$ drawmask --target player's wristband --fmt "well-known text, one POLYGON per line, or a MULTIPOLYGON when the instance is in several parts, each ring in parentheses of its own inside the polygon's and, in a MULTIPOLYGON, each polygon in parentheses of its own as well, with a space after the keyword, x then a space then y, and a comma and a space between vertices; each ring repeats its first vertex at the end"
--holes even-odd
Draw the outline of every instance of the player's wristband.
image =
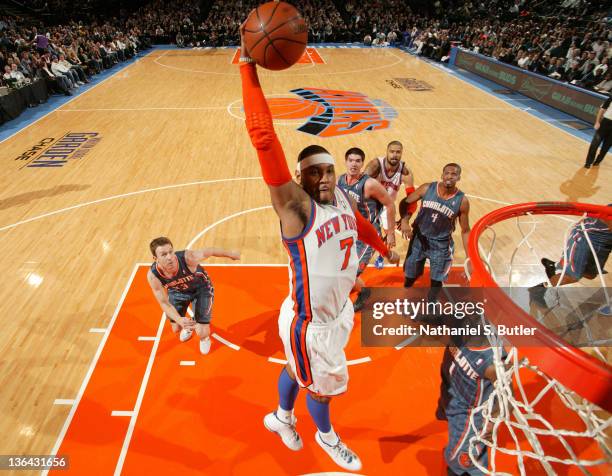
POLYGON ((249 57, 242 57, 242 55, 239 59, 239 63, 253 63, 256 61, 249 57))
MULTIPOLYGON (((409 203, 407 208, 407 212, 412 215, 416 210, 417 208, 417 202, 411 202, 413 203, 409 203)), ((411 187, 406 187, 406 196, 408 197, 409 195, 415 191, 415 187, 413 186, 409 186, 411 187)))

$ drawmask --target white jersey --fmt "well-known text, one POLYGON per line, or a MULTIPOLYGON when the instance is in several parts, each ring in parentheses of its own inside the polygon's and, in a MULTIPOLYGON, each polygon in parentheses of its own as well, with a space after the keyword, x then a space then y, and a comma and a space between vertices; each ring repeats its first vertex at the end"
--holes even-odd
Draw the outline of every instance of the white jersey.
MULTIPOLYGON (((378 180, 385 188, 395 203, 395 201, 400 187, 402 183, 402 173, 406 164, 401 160, 397 171, 390 177, 387 176, 384 163, 385 157, 378 157, 378 159, 381 171, 378 180)), ((387 210, 384 206, 379 218, 381 225, 385 230, 389 230, 389 225, 387 222, 387 210)))
POLYGON ((402 161, 400 161, 400 164, 396 172, 390 177, 388 177, 385 168, 384 162, 385 158, 383 157, 378 157, 378 159, 381 171, 379 177, 379 181, 385 188, 390 195, 393 200, 395 201, 400 187, 402 182, 402 173, 406 164, 402 161))
POLYGON ((354 284, 359 261, 356 253, 357 227, 355 216, 347 196, 340 188, 336 186, 333 204, 323 205, 312 201, 313 206, 310 219, 303 232, 293 239, 282 238, 290 259, 289 279, 290 285, 290 293, 286 301, 290 300, 296 316, 301 321, 317 323, 328 323, 336 319, 347 302, 349 294, 354 284))

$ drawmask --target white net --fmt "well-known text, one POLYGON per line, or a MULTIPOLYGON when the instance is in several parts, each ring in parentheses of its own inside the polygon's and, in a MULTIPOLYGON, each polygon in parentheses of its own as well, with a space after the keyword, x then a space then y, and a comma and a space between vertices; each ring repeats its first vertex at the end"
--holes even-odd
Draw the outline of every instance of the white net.
POLYGON ((484 474, 503 475, 518 474, 512 469, 500 469, 498 465, 499 455, 507 455, 516 459, 516 468, 520 475, 545 474, 552 475, 559 474, 553 464, 577 466, 584 474, 590 475, 589 467, 610 463, 612 457, 607 433, 612 425, 612 419, 589 402, 579 397, 555 380, 548 377, 525 359, 521 360, 515 348, 511 348, 506 357, 502 359, 502 346, 493 347, 497 377, 493 391, 488 399, 471 413, 470 424, 474 435, 470 440, 470 459, 484 474), (559 423, 563 418, 544 417, 547 407, 541 413, 538 405, 546 399, 548 393, 554 393, 564 406, 566 411, 577 415, 584 427, 575 430, 576 422, 572 421, 572 429, 559 427, 559 423), (534 395, 528 395, 524 383, 525 372, 531 372, 542 380, 542 388, 534 395), (599 457, 587 458, 578 456, 576 449, 592 446, 596 442, 599 447, 599 457), (489 467, 483 467, 478 458, 482 444, 489 449, 489 467), (555 448, 555 454, 546 453, 551 447, 555 448), (550 439, 554 439, 560 444, 552 445, 550 439), (502 443, 500 435, 504 435, 502 443))
MULTIPOLYGON (((612 417, 538 369, 537 364, 520 357, 518 349, 512 347, 505 353, 502 340, 495 336, 489 336, 494 358, 497 379, 490 397, 470 413, 471 436, 469 454, 474 465, 485 474, 506 475, 559 474, 562 467, 574 466, 581 474, 612 474, 612 456, 609 437, 612 429, 612 417), (479 457, 484 446, 489 450, 489 465, 485 468, 479 457)), ((598 295, 595 306, 581 306, 577 313, 576 307, 565 302, 554 287, 547 289, 546 305, 532 313, 533 317, 566 339, 573 332, 574 342, 589 346, 592 354, 609 363, 604 346, 611 343, 609 336, 602 338, 600 332, 592 332, 591 326, 600 326, 602 316, 608 316, 610 311, 610 299, 602 269, 584 224, 585 215, 577 221, 555 216, 570 223, 563 237, 563 265, 558 283, 562 283, 570 261, 565 244, 571 231, 576 227, 581 228, 591 251, 601 287, 596 289, 598 295)), ((511 287, 516 285, 516 271, 521 266, 515 262, 521 249, 527 249, 538 261, 543 254, 531 242, 542 217, 530 214, 516 219, 521 239, 508 258, 501 260, 508 265, 500 272, 495 266, 494 254, 497 237, 494 228, 489 228, 489 246, 486 250, 479 244, 481 259, 495 281, 511 287)))

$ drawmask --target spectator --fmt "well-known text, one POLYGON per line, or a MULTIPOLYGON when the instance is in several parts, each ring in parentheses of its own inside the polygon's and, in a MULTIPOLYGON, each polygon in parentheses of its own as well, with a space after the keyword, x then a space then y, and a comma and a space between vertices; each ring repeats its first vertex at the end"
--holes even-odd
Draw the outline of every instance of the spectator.
POLYGON ((65 77, 68 81, 70 85, 70 89, 79 88, 78 77, 76 73, 72 72, 59 63, 57 56, 53 55, 51 59, 51 66, 50 68, 53 74, 57 77, 65 77))
POLYGON ((611 93, 612 89, 612 71, 608 70, 605 75, 604 79, 594 87, 595 91, 605 94, 611 93))
POLYGON ((49 44, 49 40, 47 36, 42 34, 38 34, 36 28, 34 28, 34 31, 35 35, 33 39, 37 51, 42 54, 47 52, 49 44))
POLYGON ((65 70, 70 72, 72 78, 76 79, 78 84, 82 85, 89 81, 87 79, 83 69, 77 66, 72 64, 66 60, 65 55, 60 54, 58 60, 59 65, 63 67, 65 70))
MULTIPOLYGON (((21 71, 19 71, 16 63, 12 63, 12 64, 9 70, 10 74, 10 78, 14 80, 16 87, 21 87, 25 85, 30 83, 30 79, 26 78, 21 71)), ((8 66, 5 68, 9 68, 8 66)))
POLYGON ((70 82, 67 78, 62 75, 56 76, 49 68, 49 63, 46 63, 44 59, 41 59, 39 63, 39 70, 42 76, 45 80, 49 89, 53 91, 59 91, 69 96, 72 95, 70 82))

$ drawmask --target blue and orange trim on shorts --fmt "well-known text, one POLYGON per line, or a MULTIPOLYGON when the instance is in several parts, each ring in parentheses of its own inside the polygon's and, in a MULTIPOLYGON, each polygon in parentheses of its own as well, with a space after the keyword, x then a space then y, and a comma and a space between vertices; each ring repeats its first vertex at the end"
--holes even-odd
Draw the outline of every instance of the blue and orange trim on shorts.
POLYGON ((310 292, 308 271, 306 255, 304 244, 302 240, 290 242, 285 242, 285 246, 290 256, 290 264, 292 271, 292 298, 294 305, 294 315, 290 331, 290 340, 292 352, 296 367, 296 374, 303 386, 307 387, 313 383, 313 381, 306 343, 307 328, 312 319, 312 313, 310 299, 310 292))
POLYGON ((290 331, 290 344, 296 368, 296 376, 304 387, 312 386, 313 380, 310 362, 308 355, 306 342, 307 328, 312 319, 312 311, 310 299, 310 287, 307 257, 303 239, 311 229, 315 221, 316 213, 316 205, 311 198, 311 214, 309 220, 304 229, 298 236, 290 239, 283 237, 283 243, 289 255, 292 274, 292 298, 294 305, 294 315, 290 331))

